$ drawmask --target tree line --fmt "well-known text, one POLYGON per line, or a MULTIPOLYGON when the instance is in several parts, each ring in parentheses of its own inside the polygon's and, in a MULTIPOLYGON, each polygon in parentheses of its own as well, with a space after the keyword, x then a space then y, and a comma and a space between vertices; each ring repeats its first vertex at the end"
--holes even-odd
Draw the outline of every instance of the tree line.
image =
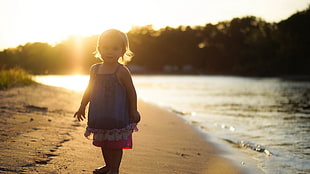
MULTIPOLYGON (((248 16, 240 18, 235 18, 229 21, 222 21, 216 24, 209 23, 203 26, 180 26, 176 28, 167 27, 155 31, 151 25, 138 27, 134 27, 127 33, 130 41, 131 48, 135 55, 134 59, 129 64, 133 71, 144 73, 176 73, 209 74, 260 76, 295 75, 310 75, 310 32, 310 5, 307 9, 297 12, 285 20, 275 23, 269 23, 260 18, 253 16, 248 16)), ((0 52, 0 60, 1 68, 5 69, 18 66, 34 74, 52 74, 87 73, 91 64, 99 62, 93 55, 96 45, 97 35, 83 38, 76 36, 72 36, 56 45, 52 46, 46 43, 29 43, 13 48, 9 48, 0 52)))

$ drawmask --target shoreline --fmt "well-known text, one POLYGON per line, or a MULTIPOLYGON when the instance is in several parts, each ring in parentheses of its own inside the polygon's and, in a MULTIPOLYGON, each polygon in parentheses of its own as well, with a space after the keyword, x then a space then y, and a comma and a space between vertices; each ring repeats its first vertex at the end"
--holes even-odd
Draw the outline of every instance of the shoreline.
MULTIPOLYGON (((78 107, 83 92, 77 92, 61 88, 42 85, 34 85, 32 86, 15 88, 3 91, 0 91, 1 103, 1 115, 6 118, 0 122, 2 126, 1 133, 1 154, 0 171, 5 173, 91 173, 96 168, 104 164, 103 162, 100 149, 93 146, 83 135, 86 124, 86 122, 78 122, 73 118, 73 114, 78 107)), ((139 100, 138 106, 142 119, 138 126, 139 130, 133 134, 133 150, 124 150, 123 160, 121 166, 120 173, 125 174, 138 173, 146 173, 150 174, 154 173, 174 173, 195 174, 206 173, 210 174, 231 173, 245 173, 242 169, 237 167, 233 162, 222 156, 221 150, 217 148, 192 126, 188 124, 181 118, 175 114, 153 105, 139 100)))
POLYGON ((186 117, 189 113, 181 111, 176 110, 172 107, 168 107, 164 105, 156 103, 151 103, 150 101, 146 101, 142 100, 145 104, 146 103, 170 113, 176 117, 178 117, 183 123, 188 125, 197 133, 198 133, 205 142, 213 147, 218 150, 217 155, 220 157, 222 157, 227 160, 233 165, 243 172, 241 173, 253 174, 251 173, 259 174, 263 174, 264 170, 258 166, 258 161, 252 158, 247 153, 251 152, 252 151, 248 151, 246 148, 236 147, 240 145, 235 144, 235 142, 230 142, 227 140, 220 139, 214 136, 213 136, 209 133, 208 132, 205 127, 198 124, 194 121, 193 121, 186 119, 186 117))

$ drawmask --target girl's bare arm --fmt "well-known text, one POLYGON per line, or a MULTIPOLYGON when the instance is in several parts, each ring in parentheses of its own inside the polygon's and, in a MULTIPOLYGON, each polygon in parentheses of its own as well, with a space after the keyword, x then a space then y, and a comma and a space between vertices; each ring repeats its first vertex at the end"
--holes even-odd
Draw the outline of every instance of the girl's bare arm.
POLYGON ((93 82, 94 74, 94 66, 92 66, 90 72, 90 81, 89 79, 88 85, 85 91, 84 92, 80 106, 78 110, 74 115, 75 118, 76 116, 79 121, 83 121, 86 118, 85 113, 85 109, 90 100, 90 94, 93 82))
POLYGON ((131 121, 137 123, 140 121, 140 116, 138 111, 137 110, 137 96, 136 92, 132 79, 130 72, 126 67, 122 67, 119 72, 118 75, 118 77, 121 83, 125 88, 126 90, 129 103, 129 112, 131 121))

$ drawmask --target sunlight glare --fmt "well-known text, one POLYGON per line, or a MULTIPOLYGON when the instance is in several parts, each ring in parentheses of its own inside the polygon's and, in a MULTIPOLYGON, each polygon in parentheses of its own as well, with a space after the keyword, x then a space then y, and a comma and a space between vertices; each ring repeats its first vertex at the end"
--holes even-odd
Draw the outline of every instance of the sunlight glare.
POLYGON ((87 86, 89 78, 89 76, 85 75, 66 75, 68 76, 60 75, 50 75, 48 76, 36 76, 35 75, 34 80, 38 82, 46 85, 60 87, 65 88, 71 90, 79 91, 80 92, 85 90, 87 86))
MULTIPOLYGON (((30 42, 46 42, 54 45, 64 40, 69 36, 76 35, 84 37, 99 34, 105 30, 111 28, 117 28, 122 31, 126 32, 130 30, 131 26, 126 23, 124 19, 125 17, 123 13, 115 13, 112 7, 116 7, 120 5, 113 1, 76 1, 70 0, 62 1, 58 0, 52 1, 40 1, 36 0, 20 1, 15 0, 7 4, 9 9, 14 9, 14 13, 11 20, 6 22, 10 25, 10 30, 5 31, 14 34, 14 38, 10 37, 4 39, 8 39, 12 46, 15 43, 20 43, 24 44, 30 42), (20 30, 20 26, 24 26, 22 33, 20 30)), ((123 6, 120 10, 127 10, 123 6)))
POLYGON ((7 0, 0 0, 0 17, 3 25, 0 29, 0 50, 4 48, 13 47, 31 42, 46 42, 52 45, 59 43, 68 38, 68 36, 77 35, 84 37, 100 34, 106 29, 115 28, 127 33, 133 26, 140 26, 151 25, 156 29, 168 26, 173 27, 177 27, 181 25, 187 25, 192 26, 199 25, 203 25, 208 22, 215 23, 222 20, 229 20, 234 17, 241 17, 247 15, 253 15, 264 18, 268 21, 276 22, 287 17, 298 10, 302 10, 309 4, 308 0, 275 0, 271 1, 267 0, 237 0, 233 1, 225 0, 158 0, 150 0, 146 1, 140 0, 133 0, 129 1, 121 0, 106 1, 102 0, 94 0, 90 1, 80 0, 7 0))

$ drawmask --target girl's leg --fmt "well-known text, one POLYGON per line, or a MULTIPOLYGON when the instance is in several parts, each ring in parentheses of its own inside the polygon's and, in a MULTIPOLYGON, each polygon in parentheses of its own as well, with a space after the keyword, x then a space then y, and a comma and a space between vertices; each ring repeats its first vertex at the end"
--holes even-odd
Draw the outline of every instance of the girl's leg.
POLYGON ((105 149, 106 151, 105 150, 105 155, 107 155, 108 162, 109 168, 110 169, 108 173, 109 174, 117 174, 119 173, 119 169, 120 165, 122 159, 123 151, 122 149, 105 149))
POLYGON ((105 166, 103 166, 99 168, 96 169, 95 172, 100 173, 107 173, 109 170, 110 163, 109 156, 107 154, 107 150, 105 148, 101 147, 101 149, 104 161, 105 161, 105 166))
POLYGON ((105 165, 108 167, 110 165, 110 161, 107 154, 107 149, 106 149, 102 147, 101 147, 103 158, 105 162, 105 165))

